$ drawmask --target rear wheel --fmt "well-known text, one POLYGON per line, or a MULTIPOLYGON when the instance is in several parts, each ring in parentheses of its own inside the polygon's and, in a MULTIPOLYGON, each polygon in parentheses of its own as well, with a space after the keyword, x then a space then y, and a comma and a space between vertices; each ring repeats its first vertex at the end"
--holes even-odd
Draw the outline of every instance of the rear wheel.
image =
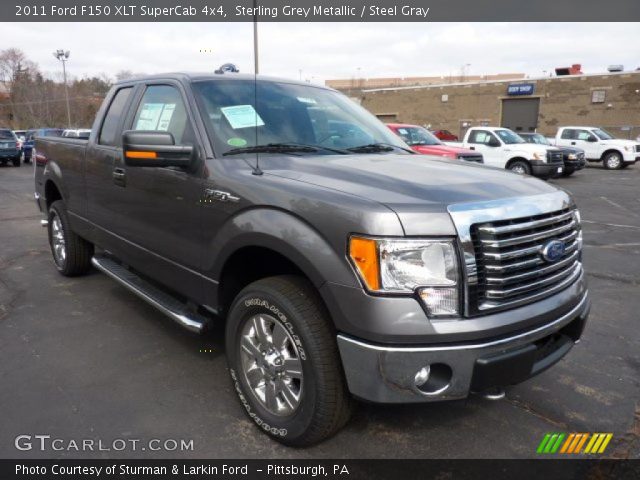
POLYGON ((515 160, 509 164, 508 169, 509 170, 515 173, 530 175, 531 173, 531 168, 529 164, 524 160, 515 160))
POLYGON ((48 226, 49 242, 56 267, 64 276, 76 276, 84 274, 90 269, 94 249, 91 243, 80 237, 71 230, 63 200, 54 201, 49 209, 48 222, 48 226))
POLYGON ((0 161, 0 165, 5 166, 7 164, 7 160, 3 159, 1 160, 0 161))
POLYGON ((226 327, 226 352, 233 384, 241 402, 248 414, 263 431, 282 443, 294 446, 307 446, 331 436, 345 424, 351 413, 351 399, 345 383, 332 324, 314 288, 304 278, 293 276, 278 276, 260 280, 249 285, 238 295, 230 311, 226 327))
POLYGON ((19 156, 12 159, 12 163, 14 167, 20 167, 21 165, 20 158, 19 156))
POLYGON ((607 169, 619 169, 623 167, 623 162, 622 155, 618 152, 610 152, 604 156, 603 161, 604 167, 607 169))

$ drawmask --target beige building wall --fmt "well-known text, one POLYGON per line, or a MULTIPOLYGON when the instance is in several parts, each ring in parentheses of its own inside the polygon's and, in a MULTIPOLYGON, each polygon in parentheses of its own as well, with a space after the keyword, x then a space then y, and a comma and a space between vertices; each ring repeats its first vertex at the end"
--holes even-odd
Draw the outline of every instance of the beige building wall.
POLYGON ((514 81, 506 81, 424 86, 415 88, 367 90, 362 93, 362 105, 385 121, 395 121, 429 126, 433 129, 447 129, 457 134, 462 134, 469 125, 500 125, 502 118, 502 100, 513 98, 540 98, 537 132, 553 136, 560 125, 589 125, 600 126, 623 138, 636 138, 640 133, 640 72, 627 72, 617 74, 583 75, 514 81), (533 95, 507 96, 507 86, 518 83, 532 83, 536 85, 533 95), (603 92, 595 94, 599 101, 604 94, 604 102, 593 103, 594 91, 603 92))

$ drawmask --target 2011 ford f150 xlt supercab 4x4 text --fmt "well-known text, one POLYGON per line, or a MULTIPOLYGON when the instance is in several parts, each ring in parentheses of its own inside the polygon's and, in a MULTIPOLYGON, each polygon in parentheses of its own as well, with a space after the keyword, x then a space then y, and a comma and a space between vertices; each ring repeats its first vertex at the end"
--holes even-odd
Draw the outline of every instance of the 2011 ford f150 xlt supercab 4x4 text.
POLYGON ((415 154, 381 122, 342 94, 328 88, 290 81, 226 73, 205 75, 171 74, 120 82, 113 87, 97 115, 89 140, 38 137, 35 149, 35 184, 38 207, 44 212, 55 266, 64 275, 81 275, 93 265, 190 330, 201 331, 211 321, 225 322, 227 359, 232 383, 244 408, 262 430, 288 445, 310 445, 336 432, 349 418, 353 397, 381 403, 420 402, 455 399, 521 382, 558 362, 580 338, 590 307, 581 256, 582 238, 579 212, 569 194, 535 178, 461 162, 425 158, 415 154))

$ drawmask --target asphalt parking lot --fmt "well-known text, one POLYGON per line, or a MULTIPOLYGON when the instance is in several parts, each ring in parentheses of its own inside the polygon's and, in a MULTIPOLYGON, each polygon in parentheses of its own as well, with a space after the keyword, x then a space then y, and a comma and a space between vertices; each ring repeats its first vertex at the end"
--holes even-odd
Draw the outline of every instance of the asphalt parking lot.
POLYGON ((584 256, 593 303, 592 314, 581 343, 555 367, 521 385, 509 388, 505 399, 494 403, 474 396, 465 401, 407 406, 381 406, 360 404, 351 422, 335 437, 307 450, 285 448, 261 434, 246 416, 231 387, 226 368, 221 328, 203 337, 182 330, 170 320, 102 274, 94 272, 85 277, 71 279, 60 276, 54 268, 43 228, 33 200, 33 170, 26 164, 22 168, 0 167, 0 457, 5 458, 162 458, 534 458, 536 448, 546 432, 611 432, 615 435, 606 453, 611 457, 640 459, 640 164, 621 171, 607 171, 596 165, 567 178, 552 181, 573 193, 582 213, 585 242, 584 256), (15 436, 44 434, 67 440, 100 439, 109 446, 114 439, 160 439, 193 440, 193 451, 54 451, 18 451, 14 445, 15 436))

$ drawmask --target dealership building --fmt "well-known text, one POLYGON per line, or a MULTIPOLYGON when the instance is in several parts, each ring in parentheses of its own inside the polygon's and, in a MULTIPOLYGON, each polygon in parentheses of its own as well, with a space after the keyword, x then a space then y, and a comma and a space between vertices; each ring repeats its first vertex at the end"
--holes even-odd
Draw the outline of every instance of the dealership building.
POLYGON ((601 127, 622 138, 636 138, 640 133, 640 71, 620 72, 596 74, 584 74, 568 70, 567 74, 550 77, 470 81, 410 86, 362 89, 355 95, 364 107, 386 122, 400 122, 422 125, 432 129, 446 129, 460 136, 471 126, 502 126, 524 132, 536 131, 549 136, 554 135, 558 127, 569 125, 591 125, 601 127))

